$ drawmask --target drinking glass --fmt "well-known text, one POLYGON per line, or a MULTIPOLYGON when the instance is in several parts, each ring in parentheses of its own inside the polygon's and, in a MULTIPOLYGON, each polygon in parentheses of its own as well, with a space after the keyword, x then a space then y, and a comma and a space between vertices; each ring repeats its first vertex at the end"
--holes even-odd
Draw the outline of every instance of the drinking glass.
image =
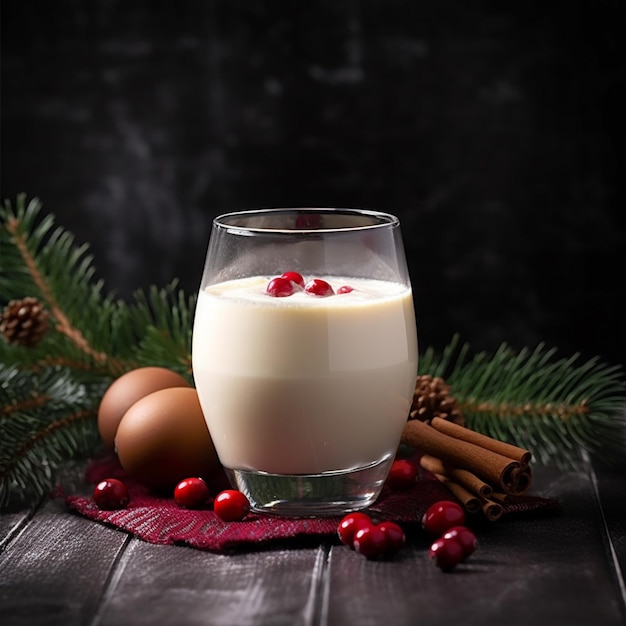
POLYGON ((222 215, 214 219, 194 319, 192 353, 193 375, 207 425, 219 457, 233 487, 246 494, 254 511, 287 516, 335 516, 367 507, 377 499, 395 455, 410 408, 416 379, 418 354, 414 305, 398 217, 371 210, 341 208, 254 209, 222 215))

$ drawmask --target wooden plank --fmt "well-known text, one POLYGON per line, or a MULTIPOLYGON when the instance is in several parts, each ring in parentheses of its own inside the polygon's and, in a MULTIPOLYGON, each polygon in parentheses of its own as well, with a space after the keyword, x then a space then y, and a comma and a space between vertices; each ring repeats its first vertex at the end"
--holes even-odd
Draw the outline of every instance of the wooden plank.
POLYGON ((9 543, 19 536, 37 510, 37 507, 30 508, 16 507, 12 507, 4 510, 0 514, 0 552, 6 549, 9 543))
MULTIPOLYGON (((620 464, 608 466, 596 461, 592 469, 591 476, 601 506, 598 511, 599 523, 606 533, 606 539, 608 558, 615 563, 615 579, 623 600, 626 606, 626 517, 624 513, 624 497, 626 493, 625 483, 626 469, 626 459, 620 464)), ((624 623, 626 623, 626 607, 624 613, 624 623)))
MULTIPOLYGON (((50 496, 44 495, 38 501, 27 504, 16 499, 10 502, 5 508, 0 511, 0 552, 6 549, 10 542, 16 539, 25 529, 33 517, 39 514, 48 515, 50 511, 59 512, 58 506, 52 508, 48 507, 41 511, 50 501, 50 496)), ((80 462, 68 463, 67 467, 59 473, 59 485, 63 484, 63 488, 69 493, 79 493, 86 495, 91 491, 92 487, 84 482, 84 465, 80 462)))
POLYGON ((178 546, 156 546, 135 540, 122 560, 123 570, 108 592, 98 619, 99 626, 116 626, 120 624, 174 626, 193 624, 215 624, 267 626, 307 626, 318 623, 321 597, 319 589, 327 553, 324 548, 281 549, 232 555, 220 555, 178 546))
POLYGON ((70 626, 89 623, 98 608, 106 584, 128 540, 128 535, 69 513, 60 500, 50 500, 25 527, 16 539, 9 542, 0 556, 0 623, 4 626, 41 624, 70 626))
POLYGON ((387 623, 399 626, 418 623, 422 626, 462 623, 466 626, 505 623, 509 626, 521 626, 551 624, 620 626, 624 623, 621 601, 617 593, 611 564, 607 560, 601 530, 597 523, 595 495, 587 472, 560 472, 554 468, 536 472, 534 494, 559 497, 565 512, 558 518, 504 521, 479 529, 479 549, 468 562, 451 573, 441 573, 427 557, 428 540, 418 538, 396 560, 388 562, 370 562, 346 548, 334 547, 330 559, 329 592, 326 599, 327 624, 331 626, 352 623, 362 626, 387 623))

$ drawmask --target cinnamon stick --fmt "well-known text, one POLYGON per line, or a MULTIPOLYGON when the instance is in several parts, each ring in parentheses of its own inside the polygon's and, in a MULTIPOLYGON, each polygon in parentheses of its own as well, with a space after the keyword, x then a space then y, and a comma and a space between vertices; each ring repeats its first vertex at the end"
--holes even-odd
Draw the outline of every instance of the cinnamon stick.
POLYGON ((511 494, 506 494, 508 493, 493 491, 490 497, 490 498, 502 504, 506 504, 506 503, 511 501, 511 494))
POLYGON ((521 467, 519 462, 486 448, 448 435, 419 420, 409 420, 405 425, 402 436, 402 442, 425 453, 441 458, 443 462, 472 472, 494 487, 506 492, 510 492, 514 485, 513 472, 521 467))
POLYGON ((442 474, 434 473, 434 476, 459 500, 466 511, 471 514, 481 511, 489 521, 496 521, 504 514, 504 508, 502 504, 489 498, 478 497, 472 492, 468 490, 462 485, 442 474))
POLYGON ((435 473, 435 477, 460 501, 465 510, 469 513, 475 513, 480 510, 482 504, 479 498, 474 494, 459 484, 450 479, 446 476, 435 473))
POLYGON ((420 459, 420 463, 421 467, 434 474, 441 474, 458 483, 474 494, 484 497, 488 497, 493 491, 491 486, 473 473, 467 470, 458 467, 454 467, 444 464, 442 460, 432 455, 424 454, 420 459))
POLYGON ((512 473, 513 485, 511 491, 512 495, 522 495, 530 489, 532 478, 530 467, 521 467, 512 473))
POLYGON ((431 426, 440 432, 484 448, 515 460, 522 466, 527 466, 532 457, 531 452, 509 443, 500 441, 477 432, 470 429, 439 417, 436 417, 431 420, 431 426))
POLYGON ((482 511, 489 521, 496 521, 503 515, 504 511, 503 506, 499 503, 489 499, 483 499, 481 503, 481 507, 482 511))

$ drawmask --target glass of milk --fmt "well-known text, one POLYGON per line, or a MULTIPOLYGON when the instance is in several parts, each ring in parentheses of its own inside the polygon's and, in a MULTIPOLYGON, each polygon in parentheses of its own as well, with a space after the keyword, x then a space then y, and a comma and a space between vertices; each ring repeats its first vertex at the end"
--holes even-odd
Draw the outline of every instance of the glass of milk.
POLYGON ((214 219, 194 320, 192 354, 194 380, 214 446, 232 484, 249 498, 252 510, 286 516, 330 516, 366 508, 377 499, 396 452, 408 416, 416 380, 418 354, 414 306, 398 217, 386 213, 356 209, 293 208, 252 210, 222 215, 214 219))

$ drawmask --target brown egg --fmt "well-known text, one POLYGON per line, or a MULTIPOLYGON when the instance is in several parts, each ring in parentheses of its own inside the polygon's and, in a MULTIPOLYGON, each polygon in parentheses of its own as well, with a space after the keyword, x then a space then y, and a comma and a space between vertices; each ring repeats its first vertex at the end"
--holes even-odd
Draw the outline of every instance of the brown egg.
POLYGON ((196 390, 192 388, 171 388, 157 391, 137 401, 125 414, 120 422, 115 440, 117 455, 122 466, 129 476, 145 486, 156 490, 171 489, 181 480, 188 477, 199 477, 210 479, 220 466, 218 458, 206 425, 196 390))
POLYGON ((191 387, 190 383, 181 375, 171 370, 161 367, 143 367, 125 373, 111 384, 102 397, 99 407, 97 420, 99 433, 104 444, 108 449, 113 450, 115 437, 118 426, 126 411, 138 400, 157 390, 175 387, 191 387))

